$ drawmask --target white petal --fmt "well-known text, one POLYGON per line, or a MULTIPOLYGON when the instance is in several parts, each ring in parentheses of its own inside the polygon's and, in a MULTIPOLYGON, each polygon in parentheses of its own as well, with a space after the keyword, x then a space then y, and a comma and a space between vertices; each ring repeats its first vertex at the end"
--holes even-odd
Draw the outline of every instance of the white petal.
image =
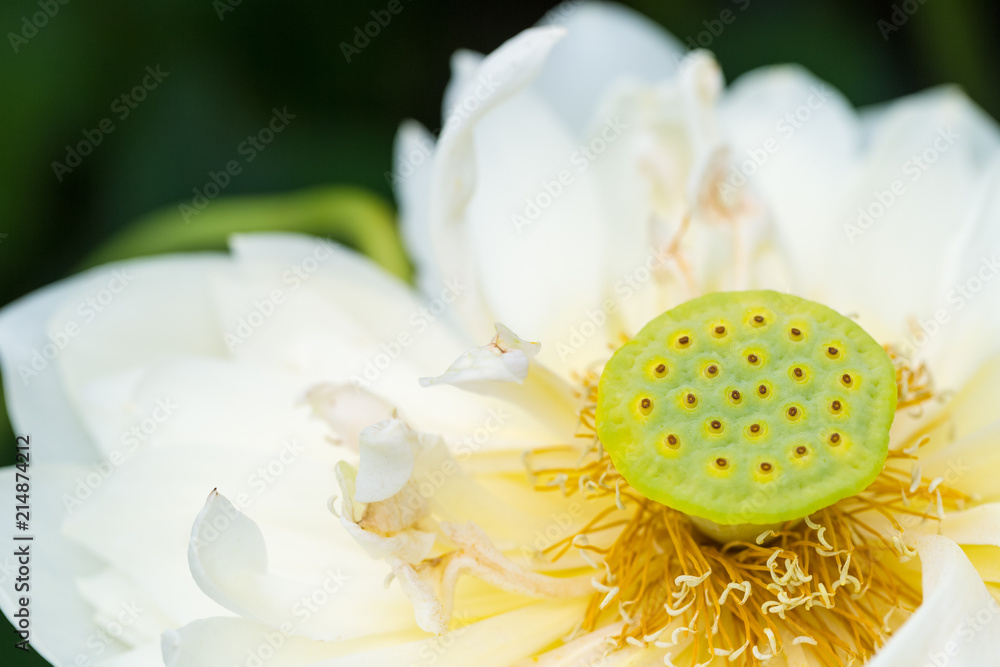
POLYGON ((230 594, 230 590, 239 587, 239 578, 263 577, 267 572, 267 555, 263 537, 258 527, 235 508, 230 502, 213 489, 202 511, 195 520, 188 555, 192 574, 204 592, 225 607, 239 614, 253 618, 253 612, 247 608, 239 597, 230 594))
POLYGON ((444 284, 435 261, 430 230, 430 205, 432 165, 435 157, 436 139, 419 122, 408 120, 401 124, 394 143, 394 156, 393 187, 399 207, 399 230, 417 270, 418 280, 422 285, 426 283, 429 294, 431 286, 444 284))
POLYGON ((837 212, 860 148, 861 134, 855 115, 848 102, 835 90, 799 67, 781 66, 756 70, 737 79, 726 93, 720 111, 731 148, 731 165, 725 183, 738 191, 759 193, 777 230, 779 241, 795 272, 797 293, 812 293, 816 299, 824 296, 824 283, 831 283, 827 266, 833 261, 843 261, 842 257, 829 258, 831 243, 845 245, 844 233, 837 225, 837 212))
MULTIPOLYGON (((282 401, 298 401, 310 388, 322 383, 357 386, 398 409, 419 430, 443 433, 470 433, 481 427, 498 402, 455 391, 448 397, 421 389, 417 378, 437 373, 476 342, 450 327, 444 314, 471 297, 472 285, 454 281, 430 302, 361 256, 313 238, 288 235, 264 234, 238 237, 233 242, 242 278, 230 281, 220 302, 225 332, 235 334, 240 326, 275 289, 283 298, 258 325, 234 351, 238 360, 283 371, 291 394, 282 401)), ((499 446, 501 439, 536 441, 540 433, 548 433, 547 416, 513 409, 492 445, 499 446)))
POLYGON ((1000 470, 1000 449, 997 445, 1000 440, 1000 421, 994 423, 964 437, 950 445, 927 456, 921 458, 921 465, 925 475, 932 479, 941 476, 948 485, 970 495, 979 502, 991 502, 1000 500, 1000 489, 997 485, 997 470, 1000 470))
POLYGON ((272 570, 308 582, 325 578, 324 571, 333 566, 353 567, 354 560, 367 567, 369 561, 339 529, 325 506, 334 489, 333 467, 339 450, 320 437, 273 442, 271 447, 240 448, 193 444, 143 450, 122 465, 86 470, 73 482, 66 498, 73 498, 72 513, 67 516, 64 532, 139 586, 171 620, 174 627, 224 610, 200 591, 191 576, 185 552, 175 547, 189 541, 192 520, 204 503, 206 494, 215 486, 227 492, 243 509, 252 511, 274 543, 270 556, 272 570))
MULTIPOLYGON (((118 641, 101 642, 97 638, 104 628, 95 618, 94 609, 76 589, 75 578, 97 575, 103 568, 99 561, 61 534, 61 527, 65 514, 61 499, 62 494, 73 487, 74 482, 89 471, 81 466, 57 466, 43 464, 30 466, 32 509, 29 534, 36 538, 28 544, 31 555, 31 605, 30 610, 32 647, 53 664, 73 664, 79 654, 95 659, 93 646, 88 646, 88 640, 102 644, 110 654, 120 653, 122 646, 118 641)), ((0 607, 9 620, 20 607, 14 587, 19 565, 13 544, 22 544, 9 542, 0 561, 0 607)), ((16 469, 8 467, 0 471, 0 483, 7 491, 0 502, 4 515, 14 520, 16 469)), ((38 431, 32 431, 32 453, 46 447, 37 436, 38 431)))
POLYGON ((108 637, 116 639, 128 646, 140 646, 156 641, 164 630, 173 626, 173 621, 160 610, 153 599, 139 586, 119 571, 109 568, 97 575, 76 578, 76 586, 82 596, 93 609, 93 618, 98 625, 110 631, 103 637, 99 636, 88 648, 92 658, 101 653, 100 648, 110 642, 104 641, 108 637))
POLYGON ((93 667, 149 667, 162 665, 162 652, 159 638, 155 641, 147 643, 114 657, 103 657, 93 662, 93 667))
MULTIPOLYGON (((417 332, 411 321, 427 304, 404 283, 359 254, 324 240, 304 236, 277 234, 256 234, 232 237, 231 244, 239 273, 220 296, 224 332, 240 338, 234 352, 242 357, 264 362, 302 365, 301 372, 317 382, 339 379, 326 374, 326 368, 313 369, 303 355, 331 346, 331 337, 343 338, 349 352, 370 346, 372 338, 378 342, 395 341, 400 332, 411 332, 413 340, 403 344, 401 352, 413 358, 425 355, 432 359, 457 338, 446 326, 430 326, 432 318, 417 332)), ((348 367, 348 372, 360 372, 357 368, 348 367)))
POLYGON ((269 567, 266 545, 259 527, 220 495, 213 492, 192 528, 189 558, 192 574, 203 591, 225 607, 251 620, 279 629, 284 628, 286 633, 330 641, 412 628, 408 605, 398 591, 378 590, 378 568, 372 568, 373 563, 352 559, 341 564, 331 563, 324 577, 304 582, 300 573, 297 581, 269 567), (348 602, 363 598, 366 604, 359 610, 348 602))
POLYGON ((476 121, 509 96, 532 82, 537 76, 555 43, 566 35, 565 29, 558 27, 540 27, 527 29, 504 43, 500 47, 477 63, 475 69, 468 69, 463 73, 466 80, 470 80, 449 109, 450 115, 444 119, 442 142, 465 131, 467 124, 476 121), (473 99, 479 103, 472 104, 473 99))
MULTIPOLYGON (((620 632, 624 624, 620 622, 616 622, 575 638, 532 659, 524 665, 517 665, 517 667, 527 667, 528 664, 540 667, 561 667, 568 665, 603 664, 603 660, 611 657, 605 655, 609 647, 607 640, 620 632)), ((631 647, 626 647, 625 653, 631 652, 631 647)))
POLYGON ((433 378, 421 378, 421 386, 429 386, 440 383, 459 385, 489 381, 522 383, 528 375, 530 359, 537 355, 541 347, 539 343, 522 340, 504 325, 496 323, 497 334, 489 344, 475 348, 461 355, 448 369, 443 375, 433 378))
POLYGON ((532 655, 568 632, 583 614, 583 605, 575 602, 548 602, 533 605, 460 627, 443 636, 415 641, 405 635, 391 634, 376 640, 367 639, 362 642, 320 642, 287 635, 271 628, 240 619, 222 618, 204 619, 163 635, 163 654, 166 667, 218 667, 229 664, 246 664, 251 654, 270 667, 298 667, 304 665, 319 667, 355 667, 390 666, 432 663, 437 667, 507 667, 515 661, 532 655))
MULTIPOLYGON (((997 422, 1000 399, 993 389, 1000 384, 1000 353, 988 358, 977 351, 973 353, 971 346, 964 349, 970 359, 974 357, 978 368, 977 372, 962 384, 960 389, 950 397, 948 408, 953 418, 953 436, 956 441, 997 422)), ((934 366, 934 373, 938 373, 938 366, 934 366)))
MULTIPOLYGON (((67 387, 59 366, 72 379, 76 376, 69 358, 80 359, 79 351, 84 349, 85 355, 100 354, 95 363, 127 364, 133 352, 150 354, 159 349, 158 342, 138 337, 124 344, 110 345, 99 352, 94 347, 95 341, 105 342, 105 333, 118 319, 126 301, 142 290, 133 270, 141 261, 99 267, 42 289, 7 306, 0 317, 0 351, 8 410, 14 425, 30 428, 35 437, 48 444, 34 453, 37 462, 85 462, 97 457, 74 406, 73 382, 67 387), (110 351, 114 359, 106 359, 110 351)), ((203 272, 207 267, 219 263, 214 259, 194 258, 185 260, 162 259, 142 275, 158 282, 168 265, 171 273, 180 276, 203 272)), ((139 317, 141 321, 155 327, 175 327, 183 318, 163 322, 149 322, 149 318, 139 317)), ((200 336, 211 337, 212 327, 198 324, 190 328, 200 336)), ((198 310, 195 304, 187 303, 194 317, 198 310)))
POLYGON ((566 2, 550 11, 547 17, 552 24, 566 27, 567 35, 553 50, 533 87, 579 135, 592 120, 591 116, 607 89, 624 79, 652 82, 666 79, 674 73, 686 49, 657 24, 638 13, 616 4, 566 2))
POLYGON ((101 446, 103 457, 118 465, 138 451, 195 442, 246 447, 263 444, 267 448, 297 429, 319 435, 327 429, 312 417, 301 401, 305 390, 296 378, 276 367, 215 358, 189 357, 154 363, 128 372, 96 378, 80 386, 78 391, 80 408, 87 410, 92 433, 101 446))
POLYGON ((556 601, 536 604, 460 627, 445 635, 388 648, 357 653, 321 663, 321 667, 370 667, 374 665, 410 665, 433 661, 434 667, 507 667, 519 660, 531 656, 568 633, 581 617, 585 603, 574 601, 556 601))
POLYGON ((394 409, 391 405, 362 388, 349 385, 336 385, 325 383, 314 387, 307 392, 306 399, 316 414, 326 422, 343 444, 357 451, 359 447, 359 435, 366 427, 386 419, 391 415, 394 409))
MULTIPOLYGON (((554 370, 578 369, 606 350, 607 332, 594 326, 586 315, 599 309, 604 297, 605 249, 609 234, 600 217, 596 184, 587 159, 567 131, 539 98, 525 92, 509 100, 474 126, 476 188, 466 210, 469 250, 476 266, 485 303, 493 317, 530 338, 547 342, 539 359, 554 370), (575 327, 587 329, 579 347, 585 348, 579 355, 569 355, 569 340, 575 327)), ((628 131, 609 118, 612 134, 628 131)))
POLYGON ((922 665, 929 661, 956 667, 980 667, 994 663, 996 655, 1000 655, 1000 624, 996 623, 1000 608, 961 549, 949 539, 935 536, 921 537, 916 544, 923 570, 923 600, 919 609, 905 622, 884 647, 868 664, 872 667, 894 667, 900 665, 922 665))
POLYGON ((476 79, 485 82, 484 87, 474 86, 471 93, 455 104, 463 113, 454 112, 446 119, 435 153, 429 201, 429 220, 428 233, 432 243, 434 265, 438 267, 439 283, 432 282, 433 276, 422 277, 420 282, 426 294, 432 298, 445 286, 446 279, 472 285, 472 292, 456 304, 455 313, 472 336, 479 336, 487 334, 491 322, 499 318, 490 315, 480 298, 475 259, 468 252, 466 232, 462 228, 465 215, 464 208, 481 176, 476 171, 473 131, 483 117, 523 89, 536 77, 552 47, 566 32, 560 28, 534 28, 523 32, 505 43, 483 60, 475 73, 476 79))
POLYGON ((964 511, 947 513, 945 521, 941 524, 941 534, 946 537, 961 545, 987 545, 1000 546, 1000 503, 991 503, 974 507, 964 511))
POLYGON ((413 472, 415 455, 422 447, 417 433, 411 429, 400 419, 393 418, 371 426, 363 430, 360 435, 360 461, 355 498, 358 502, 367 503, 384 500, 397 493, 409 479, 413 472))
POLYGON ((929 316, 918 321, 919 328, 907 341, 934 369, 936 382, 943 388, 957 389, 964 386, 967 380, 980 369, 982 359, 996 355, 1000 350, 1000 310, 996 306, 1000 301, 1000 253, 995 251, 1000 245, 1000 151, 996 151, 991 164, 979 178, 969 184, 975 187, 960 217, 958 238, 945 262, 947 268, 936 278, 946 292, 927 311, 929 316))
MULTIPOLYGON (((581 323, 578 330, 607 321, 613 342, 623 333, 630 336, 653 317, 704 290, 745 289, 751 267, 748 258, 756 258, 761 215, 752 210, 720 210, 718 188, 722 147, 715 106, 723 82, 719 66, 707 52, 697 51, 687 55, 674 79, 658 84, 623 84, 609 91, 595 118, 612 119, 626 128, 589 167, 599 188, 602 220, 607 227, 605 294, 608 298, 599 310, 587 313, 587 323, 581 323)), ((589 130, 584 141, 604 144, 603 127, 596 123, 589 130)))
MULTIPOLYGON (((108 432, 107 412, 121 408, 142 377, 135 370, 146 364, 158 362, 167 363, 182 356, 220 357, 225 355, 211 291, 206 288, 216 276, 231 271, 231 263, 215 255, 147 258, 101 267, 71 281, 76 287, 53 311, 49 325, 60 330, 75 322, 80 330, 55 361, 63 387, 91 436, 106 456, 110 447, 119 445, 119 436, 131 425, 113 418, 114 428, 108 432), (104 383, 109 376, 117 379, 112 385, 104 383)), ((131 412, 140 420, 147 416, 145 412, 131 412)), ((151 406, 140 405, 134 407, 142 411, 151 406)))
MULTIPOLYGON (((937 310, 953 311, 947 294, 953 280, 969 278, 969 253, 963 253, 962 271, 953 271, 956 241, 966 235, 945 220, 968 226, 968 209, 977 192, 989 191, 981 181, 1000 144, 1000 133, 993 122, 956 89, 941 89, 905 98, 857 119, 842 98, 798 70, 770 69, 748 75, 734 85, 726 104, 726 119, 736 142, 736 163, 745 165, 749 186, 764 198, 797 274, 794 290, 846 312, 858 313, 863 326, 878 339, 920 349, 926 340, 913 341, 911 327, 932 318, 937 310), (956 276, 942 282, 942 272, 956 276), (770 139, 774 151, 764 149, 770 139)), ((964 377, 966 369, 957 369, 956 378, 964 377)))
MULTIPOLYGON (((909 317, 926 318, 939 308, 950 308, 946 293, 955 286, 943 282, 941 274, 949 270, 957 237, 955 224, 971 224, 967 212, 991 160, 995 158, 1000 147, 1000 132, 994 122, 957 89, 939 89, 894 102, 870 124, 870 142, 852 192, 844 193, 850 208, 847 221, 857 224, 862 207, 872 218, 871 226, 855 239, 850 249, 851 263, 867 269, 839 274, 837 283, 850 293, 864 294, 866 305, 891 322, 905 323, 909 317), (886 197, 885 192, 895 187, 897 192, 886 197), (868 289, 871 284, 880 284, 879 290, 868 289), (880 205, 885 213, 877 215, 880 205)), ((952 276, 968 275, 969 254, 962 257, 962 268, 952 276)))
MULTIPOLYGON (((563 433, 571 431, 577 422, 580 406, 574 388, 561 377, 544 366, 531 360, 541 351, 540 343, 523 340, 506 326, 496 322, 496 334, 488 344, 474 348, 461 355, 441 376, 420 379, 421 386, 449 385, 480 394, 499 398, 512 406, 518 406, 527 414, 545 415, 546 422, 563 433)), ((485 422, 485 429, 491 432, 499 429, 506 419, 502 408, 498 407, 485 422)))
POLYGON ((483 54, 465 49, 459 49, 453 53, 450 61, 451 69, 451 78, 446 88, 443 100, 442 117, 447 119, 456 105, 460 104, 465 96, 469 95, 470 86, 476 85, 476 76, 484 58, 483 54))
POLYGON ((36 461, 85 462, 97 458, 85 429, 93 430, 102 420, 91 411, 80 409, 80 387, 95 375, 127 370, 142 362, 177 354, 215 354, 223 352, 206 282, 213 273, 227 269, 227 262, 215 255, 132 260, 93 269, 39 291, 7 307, 0 318, 0 348, 8 407, 14 423, 29 426, 35 436, 49 445, 37 451, 36 461))
POLYGON ((216 617, 198 620, 178 629, 165 632, 162 638, 162 661, 168 667, 220 667, 224 665, 250 665, 257 661, 270 667, 295 667, 320 664, 324 660, 349 652, 359 646, 350 642, 322 642, 294 636, 275 628, 239 618, 216 617))

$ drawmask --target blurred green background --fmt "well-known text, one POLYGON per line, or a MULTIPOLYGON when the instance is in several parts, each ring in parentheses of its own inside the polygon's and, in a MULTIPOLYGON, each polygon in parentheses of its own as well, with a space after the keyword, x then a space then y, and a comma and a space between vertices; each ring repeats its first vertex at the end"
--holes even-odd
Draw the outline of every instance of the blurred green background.
MULTIPOLYGON (((5 0, 0 10, 4 42, 0 47, 0 305, 101 259, 187 248, 223 247, 225 235, 237 229, 284 228, 328 235, 370 253, 402 276, 409 270, 393 236, 392 192, 383 174, 391 169, 391 145, 399 121, 412 116, 432 130, 440 126, 440 100, 449 75, 449 54, 461 47, 487 52, 540 18, 558 3, 401 1, 404 9, 348 64, 339 46, 388 2, 204 0, 107 0, 97 3, 41 1, 58 10, 35 35, 23 23, 41 10, 37 0, 5 0), (275 106, 297 117, 226 186, 222 196, 277 195, 320 186, 358 186, 374 196, 350 190, 213 207, 187 227, 178 227, 177 203, 191 203, 193 192, 238 155, 240 143, 267 124, 275 106), (57 178, 52 165, 108 117, 115 127, 77 167, 57 178), (143 82, 148 67, 168 73, 126 116, 121 96, 143 82), (157 209, 164 212, 136 228, 136 221, 157 209)), ((993 36, 1000 12, 994 0, 910 0, 893 3, 868 0, 725 0, 676 3, 634 0, 625 2, 662 24, 683 41, 696 36, 725 9, 750 4, 711 44, 729 80, 760 65, 797 61, 837 87, 857 105, 876 103, 942 83, 958 83, 994 117, 1000 116, 1000 89, 995 85, 1000 46, 993 36)), ((0 631, 0 664, 44 665, 44 661, 12 650, 14 635, 9 626, 0 631)), ((0 463, 11 463, 13 435, 0 406, 0 463)))

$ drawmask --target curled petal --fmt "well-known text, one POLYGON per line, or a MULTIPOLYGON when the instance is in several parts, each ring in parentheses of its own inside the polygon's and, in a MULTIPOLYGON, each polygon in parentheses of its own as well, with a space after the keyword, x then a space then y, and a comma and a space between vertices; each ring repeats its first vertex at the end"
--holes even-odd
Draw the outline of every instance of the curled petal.
POLYGON ((446 384, 461 385, 486 381, 492 381, 522 383, 528 375, 530 360, 537 355, 541 347, 540 343, 525 341, 521 339, 503 324, 496 323, 496 336, 487 344, 473 349, 463 354, 440 376, 433 378, 420 378, 421 385, 426 387, 436 384, 446 384))

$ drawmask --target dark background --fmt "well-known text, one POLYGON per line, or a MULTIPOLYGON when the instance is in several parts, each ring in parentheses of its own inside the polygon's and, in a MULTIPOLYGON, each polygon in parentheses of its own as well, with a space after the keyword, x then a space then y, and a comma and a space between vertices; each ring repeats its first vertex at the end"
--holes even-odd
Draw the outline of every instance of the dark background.
MULTIPOLYGON (((440 126, 440 101, 449 76, 449 56, 460 46, 487 53, 540 18, 557 3, 400 1, 404 9, 348 64, 340 47, 388 1, 296 0, 266 3, 249 0, 70 0, 15 53, 8 34, 22 32, 22 19, 41 11, 36 0, 4 0, 0 13, 0 119, 0 305, 80 269, 95 258, 191 247, 223 247, 223 232, 172 243, 170 233, 142 247, 115 237, 144 215, 161 208, 176 218, 177 207, 236 155, 241 141, 267 124, 273 107, 286 107, 297 119, 226 187, 224 196, 288 192, 313 186, 358 185, 391 202, 391 189, 383 174, 391 168, 391 145, 399 121, 412 116, 432 130, 440 126), (60 182, 51 167, 104 118, 111 118, 116 128, 60 182), (123 121, 112 107, 115 99, 141 82, 148 66, 170 73, 123 121)), ((1000 116, 997 80, 999 4, 990 0, 910 0, 896 3, 867 0, 754 0, 711 44, 728 80, 762 65, 797 61, 841 90, 857 105, 877 103, 942 83, 958 83, 994 117, 1000 116), (908 20, 884 36, 884 25, 892 26, 893 9, 908 20)), ((670 3, 653 0, 624 2, 658 21, 682 41, 695 37, 723 10, 737 5, 729 0, 670 3)), ((10 649, 15 637, 9 626, 0 630, 0 663, 43 666, 44 661, 10 649)), ((0 404, 0 463, 11 463, 13 437, 0 404)), ((330 234, 355 245, 359 243, 333 223, 330 234)), ((309 222, 294 221, 282 227, 312 230, 309 222)))

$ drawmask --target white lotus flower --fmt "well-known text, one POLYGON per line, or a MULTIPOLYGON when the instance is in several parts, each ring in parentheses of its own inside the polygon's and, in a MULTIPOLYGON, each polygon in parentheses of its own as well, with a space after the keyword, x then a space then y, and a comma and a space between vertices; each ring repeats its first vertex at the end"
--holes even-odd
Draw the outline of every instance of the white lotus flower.
MULTIPOLYGON (((857 113, 831 88, 795 67, 770 68, 747 75, 726 90, 709 53, 684 54, 677 42, 641 18, 614 6, 583 4, 559 12, 564 26, 528 29, 488 56, 456 53, 440 138, 409 122, 398 135, 397 173, 404 234, 419 270, 419 293, 349 251, 304 236, 260 235, 233 238, 230 254, 141 259, 93 269, 8 305, 0 317, 0 347, 9 412, 31 447, 31 644, 55 665, 218 667, 228 665, 577 665, 702 664, 834 665, 878 651, 868 664, 982 667, 1000 655, 1000 560, 999 283, 996 254, 1000 241, 1000 131, 958 91, 944 88, 857 113), (765 588, 740 578, 736 556, 719 556, 678 513, 663 514, 671 540, 661 544, 638 508, 651 508, 596 458, 591 407, 595 380, 614 349, 659 313, 705 292, 755 288, 795 293, 850 314, 895 356, 900 393, 887 472, 900 493, 866 503, 872 532, 854 536, 854 564, 841 560, 843 529, 811 520, 789 529, 807 542, 808 561, 777 560, 763 540, 765 588), (693 559, 658 582, 666 622, 654 628, 645 580, 616 576, 627 562, 654 571, 667 553, 693 559), (695 561, 711 551, 717 566, 708 571, 695 561), (788 594, 806 590, 810 605, 788 594)), ((7 557, 0 606, 12 620, 22 604, 13 588, 17 565, 7 557)), ((15 468, 2 471, 6 517, 13 517, 15 468)))

